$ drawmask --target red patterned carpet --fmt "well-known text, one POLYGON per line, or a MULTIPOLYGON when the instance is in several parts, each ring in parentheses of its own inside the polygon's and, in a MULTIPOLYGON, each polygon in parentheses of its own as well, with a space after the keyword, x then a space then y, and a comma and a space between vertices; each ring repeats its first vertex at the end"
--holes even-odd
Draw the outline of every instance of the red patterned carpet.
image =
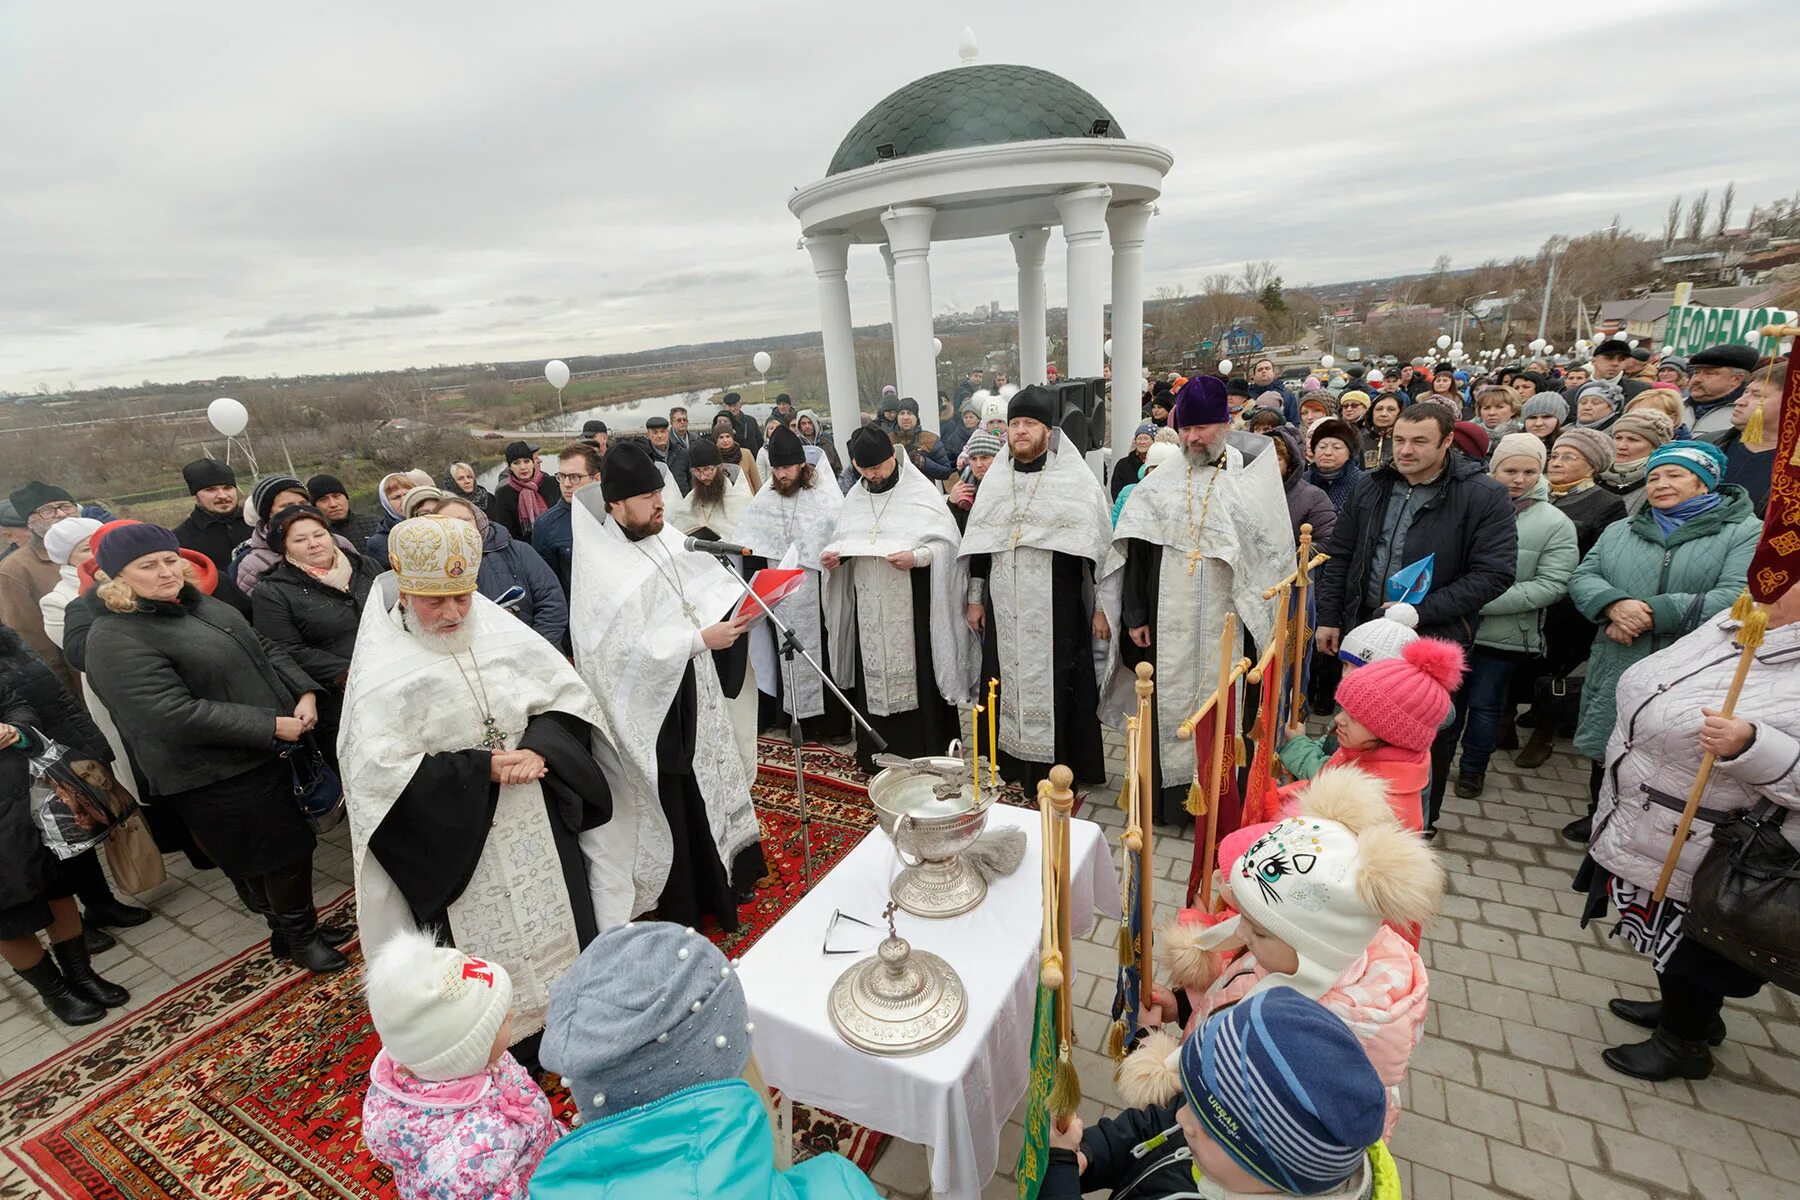
MULTIPOLYGON (((395 1195, 388 1170, 365 1154, 359 1131, 362 1094, 378 1043, 362 1002, 360 969, 318 978, 273 962, 260 947, 219 965, 0 1088, 0 1199, 35 1197, 158 1200, 162 1198, 389 1197, 395 1195)), ((765 741, 754 796, 772 876, 743 910, 743 929, 718 941, 728 954, 740 954, 803 894, 792 751, 784 744, 765 741)), ((807 782, 815 872, 821 875, 843 857, 874 823, 854 759, 822 748, 807 749, 807 782)), ((865 1169, 873 1163, 884 1137, 830 1114, 795 1105, 796 1158, 836 1149, 865 1169)), ((354 908, 347 894, 333 908, 349 914, 354 908)), ((567 1115, 567 1094, 554 1097, 567 1115)))

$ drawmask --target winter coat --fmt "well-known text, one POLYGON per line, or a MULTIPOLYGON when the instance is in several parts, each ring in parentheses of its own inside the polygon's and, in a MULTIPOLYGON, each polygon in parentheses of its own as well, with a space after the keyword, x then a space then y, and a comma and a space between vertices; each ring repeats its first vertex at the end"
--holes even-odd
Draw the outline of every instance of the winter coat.
POLYGON ((1338 510, 1325 492, 1305 479, 1307 469, 1298 431, 1283 425, 1272 431, 1271 436, 1280 437, 1288 450, 1287 465, 1283 480, 1293 533, 1297 541, 1303 524, 1311 524, 1314 543, 1322 543, 1328 540, 1338 518, 1338 510))
MULTIPOLYGON (((384 512, 378 521, 375 529, 357 549, 379 564, 388 564, 388 543, 392 528, 400 522, 400 518, 384 512)), ((490 508, 489 513, 491 518, 492 512, 490 508)))
POLYGON ((742 1079, 730 1079, 689 1086, 648 1104, 592 1121, 556 1143, 540 1164, 529 1189, 532 1200, 583 1200, 598 1196, 641 1197, 659 1200, 875 1200, 878 1194, 870 1180, 839 1154, 825 1152, 783 1171, 774 1166, 774 1136, 760 1096, 742 1079))
MULTIPOLYGON (((1137 483, 1146 460, 1133 452, 1128 452, 1114 464, 1109 485, 1111 494, 1116 503, 1127 487, 1137 483)), ((1115 506, 1115 525, 1116 523, 1116 504, 1115 506)))
POLYGON ((568 502, 560 501, 546 512, 534 525, 528 544, 545 562, 552 572, 566 597, 571 593, 573 548, 572 509, 568 502))
MULTIPOLYGON (((1518 535, 1510 498, 1504 487, 1486 475, 1482 463, 1452 450, 1435 494, 1420 506, 1405 539, 1404 552, 1393 555, 1394 570, 1429 554, 1435 555, 1432 587, 1418 606, 1420 636, 1441 637, 1467 647, 1474 641, 1481 608, 1512 585, 1516 568, 1518 535)), ((1317 626, 1349 630, 1370 617, 1364 595, 1388 504, 1406 497, 1410 486, 1392 465, 1385 465, 1359 480, 1325 545, 1330 556, 1318 574, 1317 626)))
POLYGON ((954 459, 947 463, 934 456, 938 443, 937 435, 926 430, 916 428, 908 433, 894 432, 889 435, 894 443, 904 449, 910 461, 929 479, 936 483, 948 478, 954 472, 954 459))
MULTIPOLYGON (((507 473, 503 471, 499 484, 493 492, 491 503, 485 511, 492 521, 503 528, 513 537, 522 537, 518 509, 519 491, 507 485, 507 473)), ((543 498, 547 507, 552 507, 561 501, 560 484, 549 471, 542 471, 538 491, 543 498)), ((385 561, 385 538, 383 538, 383 561, 385 561)), ((684 477, 678 475, 676 480, 681 481, 684 477)), ((681 489, 685 495, 685 484, 681 489)))
POLYGON ((1595 483, 1551 498, 1551 504, 1573 522, 1576 530, 1579 555, 1584 558, 1607 527, 1628 515, 1623 498, 1595 483))
POLYGON ((1714 445, 1727 455, 1727 464, 1721 481, 1743 487, 1749 496, 1755 510, 1759 516, 1764 514, 1773 482, 1773 447, 1764 451, 1752 451, 1743 446, 1741 429, 1733 427, 1721 432, 1702 435, 1701 439, 1714 445))
MULTIPOLYGON (((1424 828, 1422 795, 1430 780, 1429 750, 1416 751, 1385 744, 1366 751, 1338 746, 1313 774, 1326 768, 1354 765, 1382 782, 1386 800, 1396 819, 1404 828, 1417 832, 1424 828)), ((1299 802, 1310 784, 1310 777, 1287 785, 1279 790, 1282 818, 1299 815, 1299 802)))
POLYGON ((1569 597, 1583 616, 1599 625, 1592 642, 1574 745, 1577 753, 1600 762, 1615 721, 1615 690, 1625 669, 1670 644, 1731 604, 1745 587, 1748 566, 1762 531, 1746 493, 1728 484, 1719 489, 1725 500, 1710 511, 1695 516, 1665 538, 1649 506, 1631 518, 1608 527, 1576 570, 1569 583, 1569 597), (1618 600, 1643 599, 1653 610, 1653 630, 1624 646, 1605 636, 1606 608, 1618 600))
POLYGON ((440 477, 439 486, 447 498, 460 498, 468 501, 483 511, 487 510, 492 501, 492 492, 477 481, 471 491, 464 493, 456 483, 451 471, 447 468, 440 477))
MULTIPOLYGON (((342 521, 329 521, 331 531, 346 540, 360 552, 365 549, 370 538, 382 528, 381 517, 373 514, 361 514, 352 509, 342 521)), ((477 488, 478 492, 485 494, 485 489, 477 488)), ((385 564, 385 558, 380 561, 385 564)))
POLYGON ((347 555, 352 570, 348 592, 336 589, 284 558, 265 575, 253 598, 253 625, 262 638, 280 647, 313 679, 334 691, 340 690, 349 668, 363 606, 373 582, 382 570, 370 560, 352 552, 347 555))
MULTIPOLYGON (((267 540, 268 525, 264 523, 252 531, 248 540, 240 546, 233 560, 233 568, 227 575, 235 580, 238 588, 247 597, 253 597, 258 584, 276 565, 284 560, 283 553, 270 546, 267 540)), ((359 553, 358 549, 342 536, 334 533, 333 540, 338 548, 351 555, 359 553)), ((386 562, 385 554, 377 561, 386 562)))
POLYGON ((1621 467, 1617 464, 1596 476, 1597 483, 1604 490, 1620 498, 1624 504, 1626 517, 1634 515, 1648 502, 1646 489, 1648 458, 1621 467))
POLYGON ((440 1082, 424 1081, 399 1071, 384 1048, 373 1062, 362 1114, 362 1137, 371 1155, 391 1168, 399 1200, 522 1200, 538 1163, 566 1129, 553 1115, 548 1098, 518 1061, 508 1052, 480 1075, 440 1082))
POLYGON ((1546 609, 1567 594, 1568 582, 1579 561, 1576 527, 1569 517, 1548 502, 1548 485, 1541 477, 1527 495, 1534 501, 1517 515, 1518 553, 1515 583, 1481 609, 1482 620, 1475 639, 1477 646, 1541 657, 1545 649, 1544 621, 1546 609))
POLYGON ((1306 481, 1324 493, 1337 512, 1341 513, 1357 482, 1365 473, 1359 461, 1359 456, 1353 456, 1335 477, 1325 477, 1316 466, 1309 466, 1306 470, 1306 481))
POLYGON ((55 589, 60 579, 60 568, 48 558, 40 540, 36 537, 0 562, 0 623, 16 631, 28 646, 60 677, 68 689, 79 687, 75 671, 67 663, 61 651, 45 632, 40 600, 55 589))
POLYGON ((251 611, 248 597, 238 588, 230 568, 234 553, 245 540, 246 530, 241 511, 235 508, 230 512, 222 514, 206 511, 196 504, 192 513, 173 530, 180 545, 205 555, 219 571, 221 582, 214 590, 215 597, 230 604, 248 618, 251 611))
POLYGON ((478 591, 489 599, 496 601, 516 585, 524 590, 524 596, 503 606, 557 647, 561 646, 568 624, 568 608, 565 596, 555 575, 541 556, 526 543, 515 539, 499 525, 490 523, 483 535, 483 552, 478 574, 478 591))
MULTIPOLYGON (((1742 652, 1732 639, 1740 625, 1722 612, 1679 641, 1631 666, 1618 678, 1618 723, 1606 747, 1605 769, 1590 851, 1597 863, 1627 882, 1649 890, 1657 882, 1703 751, 1698 742, 1701 708, 1720 709, 1742 652), (1661 803, 1651 798, 1651 790, 1669 798, 1661 803)), ((1717 819, 1766 798, 1786 809, 1800 808, 1800 622, 1767 631, 1747 674, 1734 713, 1756 727, 1752 743, 1736 757, 1717 759, 1697 817, 1670 884, 1669 897, 1686 903, 1690 898, 1693 872, 1710 844, 1717 819)), ((1789 843, 1800 848, 1800 819, 1789 813, 1781 828, 1789 843)))
POLYGON ((1290 738, 1277 749, 1276 755, 1283 768, 1297 780, 1309 780, 1318 774, 1336 751, 1337 745, 1334 733, 1330 730, 1318 737, 1299 735, 1290 738))
POLYGON ((63 685, 60 678, 26 645, 14 630, 0 625, 0 686, 15 692, 36 715, 36 727, 49 737, 89 758, 110 763, 114 757, 111 748, 82 705, 63 685))
MULTIPOLYGON (((1052 1148, 1038 1200, 1076 1200, 1088 1193, 1105 1190, 1120 1200, 1192 1200, 1205 1194, 1196 1187, 1196 1169, 1183 1137, 1176 1136, 1141 1158, 1133 1153, 1134 1148, 1176 1125, 1180 1101, 1126 1110, 1085 1127, 1080 1148, 1088 1166, 1082 1173, 1075 1152, 1052 1148)), ((1319 1200, 1403 1200, 1398 1166, 1384 1143, 1378 1142, 1367 1150, 1367 1174, 1352 1178, 1342 1189, 1317 1196, 1319 1200)))
POLYGON ((188 586, 171 602, 144 601, 130 614, 102 610, 87 639, 88 679, 113 716, 135 761, 158 795, 172 795, 232 777, 264 765, 275 755, 274 718, 291 714, 299 695, 321 689, 282 649, 264 642, 235 609, 188 586))

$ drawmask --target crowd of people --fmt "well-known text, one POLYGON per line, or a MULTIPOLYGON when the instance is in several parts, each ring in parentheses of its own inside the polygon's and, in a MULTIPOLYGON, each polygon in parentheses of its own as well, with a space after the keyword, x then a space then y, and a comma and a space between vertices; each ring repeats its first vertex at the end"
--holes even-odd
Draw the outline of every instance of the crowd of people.
MULTIPOLYGON (((1725 718, 1735 617, 1769 490, 1785 365, 1729 344, 1681 360, 1606 339, 1586 363, 1324 369, 1290 392, 1266 358, 1238 378, 1169 376, 1145 388, 1136 435, 1100 473, 1062 436, 1055 392, 974 371, 941 404, 944 432, 922 430, 918 403, 887 387, 860 428, 836 435, 783 394, 761 424, 732 392, 704 432, 678 407, 627 437, 596 421, 554 450, 514 441, 491 492, 467 461, 386 474, 363 512, 337 476, 239 478, 211 458, 182 468, 195 507, 174 530, 97 511, 54 483, 27 482, 0 513, 14 547, 0 563, 0 953, 60 1021, 85 1025, 130 998, 92 967, 116 928, 151 917, 114 897, 94 851, 63 861, 47 851, 31 821, 32 759, 51 741, 91 757, 142 805, 158 849, 222 871, 270 929, 270 952, 316 973, 344 970, 350 929, 322 923, 312 901, 317 822, 293 802, 301 765, 317 759, 345 788, 370 1011, 383 1042, 364 1111, 365 1140, 415 1196, 575 1195, 601 1178, 702 1195, 650 1145, 680 1135, 760 1179, 775 1172, 741 985, 700 930, 731 930, 767 865, 750 796, 759 730, 793 724, 815 739, 851 738, 849 713, 781 644, 743 586, 763 566, 802 572, 773 612, 897 755, 938 754, 959 733, 959 708, 994 695, 999 774, 1031 796, 1056 762, 1088 788, 1105 782, 1101 727, 1121 722, 1137 664, 1154 663, 1159 697, 1206 694, 1229 616, 1254 656, 1278 627, 1267 592, 1292 570, 1303 529, 1330 556, 1317 573, 1307 696, 1328 730, 1277 747, 1289 775, 1276 822, 1227 831, 1218 856, 1226 919, 1191 914, 1163 940, 1172 968, 1139 1015, 1150 1035, 1120 1076, 1134 1110, 1094 1126, 1059 1129, 1043 1195, 1064 1196, 1147 1178, 1132 1195, 1185 1195, 1197 1166, 1225 1189, 1307 1195, 1388 1195, 1400 1081, 1425 1025, 1426 967, 1415 949, 1445 886, 1432 846, 1446 795, 1482 798, 1496 748, 1541 767, 1560 731, 1591 764, 1589 812, 1562 832, 1588 851, 1576 885, 1651 962, 1661 1001, 1612 1005, 1651 1036, 1605 1052, 1609 1065, 1644 1080, 1706 1077, 1725 998, 1755 994, 1763 979, 1682 933, 1696 853, 1689 847, 1666 898, 1651 896, 1699 752, 1719 755, 1710 819, 1759 802, 1800 807, 1798 674, 1764 669, 1725 718), (570 1134, 553 1118, 533 1076, 543 1067, 569 1082, 584 1128, 570 1134), (742 543, 735 567, 685 546, 683 536, 742 543)), ((1175 701, 1152 712, 1156 821, 1187 825, 1198 764, 1175 701)), ((874 1195, 848 1164, 826 1155, 794 1170, 819 1195, 874 1195)), ((1792 591, 1768 610, 1765 663, 1800 654, 1792 591)), ((857 731, 856 756, 873 770, 876 742, 857 731)))

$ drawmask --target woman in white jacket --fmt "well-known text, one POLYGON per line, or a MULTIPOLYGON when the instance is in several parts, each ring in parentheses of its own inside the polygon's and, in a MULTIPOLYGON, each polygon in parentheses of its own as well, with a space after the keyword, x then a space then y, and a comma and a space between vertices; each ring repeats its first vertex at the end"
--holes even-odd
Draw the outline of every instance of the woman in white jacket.
MULTIPOLYGON (((1582 922, 1604 914, 1609 902, 1619 913, 1617 936, 1651 958, 1662 999, 1645 1002, 1613 999, 1608 1007, 1622 1019, 1655 1031, 1648 1041, 1605 1049, 1602 1057, 1612 1069, 1642 1079, 1705 1078, 1713 1068, 1709 1045, 1722 1043, 1726 1033, 1721 1013, 1726 998, 1754 996, 1766 980, 1681 933, 1694 875, 1718 821, 1765 798, 1787 809, 1800 808, 1800 588, 1792 588, 1768 609, 1768 627, 1731 719, 1718 715, 1741 653, 1733 638, 1739 627, 1728 611, 1625 671, 1617 684, 1617 722, 1609 740, 1590 850, 1576 880, 1591 896, 1582 922), (1659 905, 1651 898, 1698 766, 1706 752, 1718 759, 1665 898, 1659 905)), ((1800 819, 1788 819, 1782 830, 1789 842, 1800 847, 1800 819)))

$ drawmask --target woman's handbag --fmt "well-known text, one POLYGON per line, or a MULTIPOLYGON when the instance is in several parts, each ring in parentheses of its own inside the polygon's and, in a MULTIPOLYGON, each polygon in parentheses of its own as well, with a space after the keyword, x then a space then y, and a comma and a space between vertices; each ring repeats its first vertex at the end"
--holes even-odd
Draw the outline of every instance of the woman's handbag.
POLYGON ((120 785, 103 762, 80 755, 33 727, 24 729, 28 740, 31 816, 44 845, 60 860, 71 859, 99 845, 120 822, 137 811, 137 801, 120 785))
POLYGON ((1781 832, 1787 810, 1762 798, 1752 808, 1734 813, 1714 827, 1711 845, 1694 876, 1689 907, 1680 932, 1789 992, 1800 994, 1800 855, 1781 832))
POLYGON ((132 895, 140 895, 165 882, 167 875, 161 852, 157 846, 141 812, 136 812, 118 824, 111 832, 104 844, 104 851, 113 880, 120 890, 132 895))
POLYGON ((283 751, 282 756, 288 759, 292 772, 292 784, 294 799, 302 815, 318 834, 328 832, 342 821, 345 810, 341 781, 325 761, 323 755, 310 735, 305 735, 289 749, 283 751))

